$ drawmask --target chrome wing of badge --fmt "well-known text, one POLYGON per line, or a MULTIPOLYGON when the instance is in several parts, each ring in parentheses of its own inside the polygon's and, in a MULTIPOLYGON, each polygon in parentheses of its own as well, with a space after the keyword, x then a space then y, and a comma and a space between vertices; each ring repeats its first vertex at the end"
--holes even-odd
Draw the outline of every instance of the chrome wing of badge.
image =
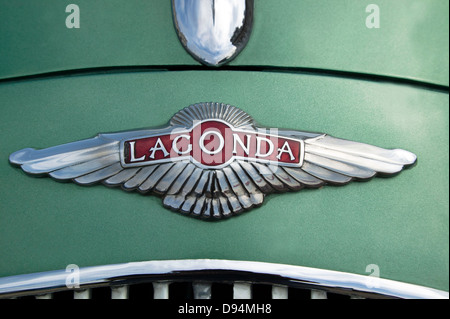
POLYGON ((168 126, 160 129, 147 129, 99 135, 93 138, 39 150, 28 148, 15 152, 9 156, 10 163, 20 166, 25 172, 36 175, 47 174, 56 180, 71 180, 79 184, 88 185, 100 182, 108 186, 119 186, 128 191, 136 190, 144 194, 153 193, 162 196, 164 206, 187 215, 209 219, 219 219, 236 215, 262 204, 266 195, 275 192, 297 191, 303 188, 318 188, 326 184, 341 185, 356 180, 368 180, 377 174, 390 175, 398 173, 405 167, 415 163, 416 157, 413 153, 399 149, 389 150, 370 145, 337 138, 328 135, 291 130, 269 129, 258 127, 249 115, 236 107, 220 103, 200 103, 184 108, 173 116, 168 126))

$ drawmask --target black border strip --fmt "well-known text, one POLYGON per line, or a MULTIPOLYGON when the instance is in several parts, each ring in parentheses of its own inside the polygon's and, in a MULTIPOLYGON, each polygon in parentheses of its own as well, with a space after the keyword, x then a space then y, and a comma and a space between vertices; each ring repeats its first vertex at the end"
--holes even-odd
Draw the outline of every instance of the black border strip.
POLYGON ((423 89, 432 90, 449 94, 449 86, 413 79, 356 72, 347 71, 331 70, 317 68, 295 67, 250 66, 232 66, 228 65, 217 68, 213 68, 200 65, 160 65, 158 66, 128 66, 98 67, 48 72, 37 74, 13 77, 0 79, 0 83, 9 83, 32 80, 76 76, 83 76, 87 75, 125 73, 146 72, 161 72, 165 71, 169 72, 178 71, 238 71, 261 72, 288 73, 303 74, 334 77, 377 82, 381 82, 404 85, 408 85, 414 87, 423 89))

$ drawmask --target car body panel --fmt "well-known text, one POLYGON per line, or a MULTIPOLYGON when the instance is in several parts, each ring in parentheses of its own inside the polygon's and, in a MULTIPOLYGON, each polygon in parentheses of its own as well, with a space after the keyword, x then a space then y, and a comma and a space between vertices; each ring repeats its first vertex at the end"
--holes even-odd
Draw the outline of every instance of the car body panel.
POLYGON ((447 92, 425 89, 402 84, 287 72, 213 71, 152 71, 115 73, 7 81, 0 85, 0 104, 2 108, 1 178, 0 193, 0 277, 62 268, 74 263, 82 267, 135 261, 209 258, 271 262, 334 270, 367 275, 366 267, 371 264, 378 265, 381 277, 448 291, 449 257, 448 247, 449 113, 447 92), (326 186, 321 189, 270 195, 262 206, 240 216, 217 222, 208 222, 183 216, 163 208, 160 198, 97 185, 85 187, 70 183, 60 183, 46 177, 40 178, 32 177, 7 162, 10 153, 26 147, 44 148, 87 138, 102 133, 165 125, 173 114, 192 103, 209 101, 225 102, 239 107, 250 114, 262 126, 322 132, 338 137, 389 148, 402 148, 417 154, 417 165, 391 178, 374 178, 367 182, 354 182, 342 187, 326 186))
MULTIPOLYGON (((379 75, 420 81, 445 86, 449 85, 449 54, 448 1, 440 0, 378 0, 377 4, 380 10, 380 28, 367 29, 366 20, 370 13, 365 11, 370 2, 355 0, 344 0, 335 6, 324 0, 285 0, 281 6, 278 1, 256 1, 253 31, 248 45, 229 66, 236 67, 250 66, 295 68, 379 75)), ((177 37, 172 20, 171 2, 167 0, 150 1, 138 0, 124 2, 117 0, 88 1, 82 0, 77 1, 80 11, 80 29, 68 29, 65 25, 67 3, 56 0, 49 0, 44 3, 37 1, 0 1, 0 79, 79 69, 122 67, 144 67, 195 66, 199 65, 183 48, 177 37)))

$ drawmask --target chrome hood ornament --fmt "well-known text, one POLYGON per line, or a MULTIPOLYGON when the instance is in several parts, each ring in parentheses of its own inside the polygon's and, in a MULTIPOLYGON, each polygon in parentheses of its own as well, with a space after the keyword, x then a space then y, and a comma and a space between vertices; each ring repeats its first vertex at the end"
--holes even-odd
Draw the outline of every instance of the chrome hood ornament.
POLYGON ((184 47, 195 59, 204 64, 211 66, 219 66, 228 62, 241 52, 247 43, 251 31, 253 20, 253 0, 172 0, 173 14, 174 21, 179 38, 184 47))
POLYGON ((185 108, 174 115, 167 127, 97 135, 93 138, 40 150, 26 148, 10 155, 9 161, 31 174, 47 174, 56 180, 71 180, 79 184, 87 185, 100 182, 108 186, 120 186, 126 190, 136 190, 144 194, 154 193, 163 197, 163 206, 187 215, 209 219, 219 219, 235 215, 263 204, 265 195, 275 192, 297 191, 303 188, 317 188, 327 184, 343 185, 353 180, 367 180, 378 174, 391 175, 400 172, 404 167, 415 163, 417 157, 412 153, 399 149, 388 150, 366 144, 335 138, 328 135, 291 130, 271 129, 258 127, 251 116, 236 107, 220 103, 200 103, 185 108))

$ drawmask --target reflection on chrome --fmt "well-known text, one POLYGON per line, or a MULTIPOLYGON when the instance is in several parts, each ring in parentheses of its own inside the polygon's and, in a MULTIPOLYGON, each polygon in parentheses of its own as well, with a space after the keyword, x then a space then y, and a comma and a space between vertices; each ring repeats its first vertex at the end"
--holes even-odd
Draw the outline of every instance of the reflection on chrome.
MULTIPOLYGON (((238 279, 235 283, 235 296, 248 296, 251 283, 262 282, 274 285, 273 294, 274 298, 286 297, 287 290, 282 287, 299 287, 311 290, 311 298, 323 298, 328 290, 356 297, 393 298, 408 298, 449 299, 449 292, 417 285, 379 278, 374 286, 367 285, 367 276, 336 271, 291 265, 260 262, 211 259, 194 259, 192 260, 170 260, 150 261, 87 267, 80 267, 77 277, 81 289, 98 286, 110 286, 115 289, 127 284, 129 278, 131 283, 136 282, 136 278, 153 281, 156 297, 167 296, 167 284, 178 279, 195 277, 194 281, 209 282, 238 279)), ((37 295, 58 291, 67 290, 67 277, 71 275, 65 270, 53 271, 0 278, 0 297, 11 297, 23 295, 37 295)))
POLYGON ((206 0, 198 1, 172 0, 174 20, 178 35, 183 45, 192 56, 202 63, 212 66, 218 66, 227 62, 236 56, 244 47, 247 43, 251 30, 253 19, 253 0, 206 0))

